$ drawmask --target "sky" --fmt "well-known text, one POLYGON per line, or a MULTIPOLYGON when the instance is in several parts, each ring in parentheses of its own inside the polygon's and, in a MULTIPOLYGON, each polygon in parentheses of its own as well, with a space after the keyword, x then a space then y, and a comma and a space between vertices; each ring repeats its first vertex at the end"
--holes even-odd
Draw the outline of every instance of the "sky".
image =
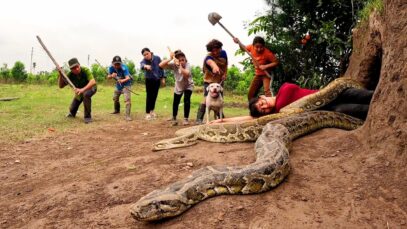
POLYGON ((113 56, 117 55, 134 61, 137 68, 142 58, 141 49, 147 47, 155 54, 162 58, 170 56, 167 47, 173 50, 180 49, 185 53, 190 64, 200 66, 206 53, 206 44, 212 39, 218 39, 224 44, 223 49, 227 51, 230 63, 241 67, 239 63, 244 57, 234 55, 238 47, 227 33, 217 24, 213 26, 208 20, 208 13, 215 12, 222 16, 221 23, 244 44, 250 44, 254 35, 249 36, 245 24, 266 12, 267 6, 264 0, 237 1, 233 0, 150 0, 146 1, 116 0, 112 1, 102 0, 97 1, 77 0, 62 1, 54 0, 10 0, 1 2, 0 27, 0 65, 7 64, 10 69, 18 59, 25 64, 27 72, 50 71, 55 67, 37 41, 36 36, 40 37, 56 60, 61 66, 73 57, 77 57, 80 63, 85 66, 93 64, 96 58, 105 67, 111 63, 113 56), (36 63, 36 69, 31 69, 31 54, 33 48, 33 54, 32 61, 36 63))

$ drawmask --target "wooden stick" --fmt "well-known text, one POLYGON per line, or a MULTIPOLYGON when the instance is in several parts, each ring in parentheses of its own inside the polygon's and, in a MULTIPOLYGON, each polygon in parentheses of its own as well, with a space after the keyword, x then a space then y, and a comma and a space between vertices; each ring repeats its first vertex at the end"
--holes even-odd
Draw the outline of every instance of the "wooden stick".
POLYGON ((60 66, 53 57, 49 51, 44 44, 39 36, 36 36, 39 42, 45 51, 53 62, 60 73, 65 79, 71 87, 75 90, 77 88, 74 85, 66 75, 62 68, 60 66))
POLYGON ((10 101, 19 99, 19 97, 3 97, 5 98, 0 98, 0 101, 10 101))

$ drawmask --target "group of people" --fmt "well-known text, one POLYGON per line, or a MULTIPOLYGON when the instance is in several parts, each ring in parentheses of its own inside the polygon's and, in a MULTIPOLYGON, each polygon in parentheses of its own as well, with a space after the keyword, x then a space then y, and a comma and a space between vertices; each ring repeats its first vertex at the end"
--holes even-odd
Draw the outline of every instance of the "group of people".
MULTIPOLYGON (((317 90, 304 89, 294 84, 286 83, 281 86, 276 96, 272 96, 270 86, 272 70, 279 64, 277 59, 273 52, 266 48, 265 41, 262 37, 255 37, 251 45, 244 46, 240 45, 241 49, 251 54, 255 70, 255 74, 248 91, 248 96, 250 115, 245 116, 222 119, 223 122, 233 122, 247 120, 273 113, 277 113, 283 107, 305 96, 316 92, 317 90), (262 87, 264 91, 261 96, 256 97, 262 87)), ((139 67, 144 71, 146 92, 145 120, 156 119, 155 106, 160 86, 165 85, 165 79, 164 68, 173 71, 175 79, 172 116, 169 120, 172 125, 178 125, 177 117, 178 109, 182 96, 184 96, 184 114, 183 125, 189 125, 189 118, 192 92, 194 87, 191 71, 191 67, 188 62, 185 53, 180 50, 171 51, 168 59, 163 60, 145 47, 141 51, 143 58, 139 67)), ((204 85, 203 98, 197 112, 196 124, 202 124, 206 109, 205 98, 208 94, 207 87, 212 83, 224 84, 227 78, 228 60, 226 51, 222 49, 223 43, 213 38, 206 46, 207 53, 203 62, 203 79, 204 85)), ((91 112, 91 98, 97 91, 96 82, 89 69, 80 65, 76 57, 68 61, 70 71, 67 76, 76 87, 74 96, 67 117, 75 117, 80 104, 84 102, 84 120, 87 124, 92 121, 91 112)), ((123 93, 126 107, 125 119, 131 122, 131 90, 132 78, 127 67, 118 55, 112 59, 112 64, 108 69, 107 79, 116 79, 115 89, 113 94, 114 114, 120 114, 120 106, 119 97, 123 93)), ((331 110, 346 113, 362 119, 366 117, 373 91, 361 89, 347 89, 333 102, 321 109, 331 110)), ((60 89, 65 87, 67 83, 61 73, 58 79, 60 89)), ((238 39, 234 38, 235 43, 241 44, 238 39)), ((213 122, 220 122, 219 119, 213 122)))

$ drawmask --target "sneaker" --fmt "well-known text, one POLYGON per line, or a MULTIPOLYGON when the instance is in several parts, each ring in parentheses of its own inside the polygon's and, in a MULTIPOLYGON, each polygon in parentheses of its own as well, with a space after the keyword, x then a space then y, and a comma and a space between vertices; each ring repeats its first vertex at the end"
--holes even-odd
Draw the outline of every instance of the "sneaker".
POLYGON ((132 121, 132 118, 130 116, 126 116, 125 119, 127 121, 132 121))
POLYGON ((110 113, 111 114, 120 114, 120 111, 112 111, 114 112, 110 113))
POLYGON ((184 118, 183 123, 184 126, 190 125, 189 124, 188 118, 184 118))
POLYGON ((87 124, 91 122, 92 122, 92 118, 84 118, 85 125, 86 124, 87 124))
POLYGON ((169 117, 171 118, 166 119, 166 121, 173 121, 174 119, 174 117, 169 117))
POLYGON ((150 112, 151 119, 156 119, 157 118, 157 114, 153 111, 150 112))
POLYGON ((197 119, 195 123, 197 125, 202 125, 203 124, 203 120, 199 119, 197 119))
POLYGON ((146 114, 145 119, 146 120, 152 120, 152 118, 150 114, 146 114))
POLYGON ((171 120, 171 126, 177 126, 178 125, 178 121, 177 120, 173 120, 172 122, 171 120))
POLYGON ((75 118, 75 116, 70 113, 69 112, 66 116, 66 118, 75 118))

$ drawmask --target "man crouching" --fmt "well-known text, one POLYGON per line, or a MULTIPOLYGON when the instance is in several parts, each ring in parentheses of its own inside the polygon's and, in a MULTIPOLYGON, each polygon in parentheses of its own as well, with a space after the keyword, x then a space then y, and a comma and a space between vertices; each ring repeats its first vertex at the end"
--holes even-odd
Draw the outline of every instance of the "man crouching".
MULTIPOLYGON (((87 124, 92 122, 91 111, 91 97, 96 93, 97 89, 96 82, 90 70, 85 67, 81 67, 77 59, 78 58, 73 58, 68 61, 70 71, 68 75, 69 80, 74 84, 75 88, 75 95, 70 106, 69 111, 66 117, 71 118, 75 117, 79 107, 82 102, 84 103, 84 122, 87 124)), ((58 80, 59 88, 64 88, 67 84, 60 71, 59 74, 58 80)))

